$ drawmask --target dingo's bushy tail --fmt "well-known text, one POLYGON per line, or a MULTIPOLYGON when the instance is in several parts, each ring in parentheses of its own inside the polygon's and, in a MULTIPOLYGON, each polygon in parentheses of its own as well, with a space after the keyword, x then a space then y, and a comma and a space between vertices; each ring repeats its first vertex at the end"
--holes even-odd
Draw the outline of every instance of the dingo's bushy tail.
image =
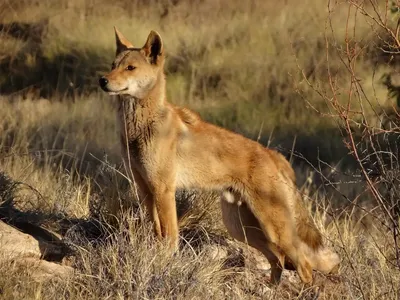
MULTIPOLYGON (((288 160, 278 152, 269 150, 270 155, 274 157, 277 168, 281 171, 281 175, 286 179, 291 188, 294 193, 290 199, 289 205, 293 207, 297 234, 302 243, 304 253, 308 257, 313 269, 315 269, 325 273, 337 273, 340 263, 340 259, 338 255, 323 245, 323 240, 322 235, 315 224, 304 204, 300 193, 297 189, 296 184, 296 178, 295 173, 288 160)), ((285 261, 285 268, 294 270, 293 263, 287 258, 285 261)))
POLYGON ((278 152, 269 150, 269 152, 275 159, 275 163, 283 176, 294 191, 293 198, 289 203, 294 209, 295 216, 296 228, 298 235, 303 242, 311 248, 315 250, 322 247, 322 237, 319 231, 316 227, 307 210, 304 205, 300 194, 296 186, 296 178, 295 173, 292 167, 287 159, 283 155, 278 152))
POLYGON ((307 210, 303 204, 300 194, 298 193, 298 200, 296 204, 296 214, 297 212, 296 220, 297 224, 296 225, 298 234, 300 238, 306 246, 305 252, 310 259, 313 269, 315 269, 325 273, 337 273, 339 268, 340 263, 340 259, 338 255, 334 252, 323 245, 322 235, 316 226, 307 210))
POLYGON ((297 193, 296 210, 296 226, 297 232, 301 240, 313 250, 317 250, 323 246, 323 242, 321 233, 316 227, 310 215, 307 210, 304 206, 302 202, 301 196, 297 193))

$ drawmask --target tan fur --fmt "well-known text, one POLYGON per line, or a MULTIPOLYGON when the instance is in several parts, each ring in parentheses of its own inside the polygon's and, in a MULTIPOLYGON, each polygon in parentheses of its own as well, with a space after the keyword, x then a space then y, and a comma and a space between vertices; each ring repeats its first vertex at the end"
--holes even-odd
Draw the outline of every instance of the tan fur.
POLYGON ((320 233, 315 226, 308 212, 305 208, 302 203, 301 197, 299 193, 296 188, 296 180, 294 171, 290 164, 283 155, 273 150, 272 154, 276 156, 274 160, 278 168, 286 177, 289 182, 290 180, 293 187, 294 196, 297 200, 294 203, 294 210, 297 229, 297 232, 301 240, 315 250, 322 246, 322 237, 320 233))
POLYGON ((167 102, 165 94, 164 59, 164 51, 161 36, 152 30, 143 48, 135 48, 116 30, 117 52, 112 71, 100 79, 102 89, 113 95, 118 95, 119 106, 118 115, 123 156, 128 169, 138 186, 141 198, 144 202, 150 215, 157 236, 167 238, 172 249, 177 250, 179 235, 175 199, 176 188, 191 188, 220 191, 223 220, 229 232, 233 237, 254 247, 263 253, 271 263, 273 282, 279 282, 286 256, 298 272, 303 282, 307 283, 312 281, 312 268, 328 272, 338 267, 339 259, 336 254, 323 247, 321 236, 301 202, 295 183, 295 174, 289 163, 282 155, 240 135, 203 121, 197 114, 185 108, 177 107, 167 102))

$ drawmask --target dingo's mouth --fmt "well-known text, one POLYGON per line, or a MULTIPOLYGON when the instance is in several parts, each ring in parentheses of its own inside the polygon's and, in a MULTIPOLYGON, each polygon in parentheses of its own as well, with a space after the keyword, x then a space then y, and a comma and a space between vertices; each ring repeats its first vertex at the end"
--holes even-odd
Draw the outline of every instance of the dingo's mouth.
POLYGON ((110 90, 106 92, 110 95, 117 95, 129 89, 127 88, 123 88, 125 89, 122 89, 118 91, 110 91, 110 90))

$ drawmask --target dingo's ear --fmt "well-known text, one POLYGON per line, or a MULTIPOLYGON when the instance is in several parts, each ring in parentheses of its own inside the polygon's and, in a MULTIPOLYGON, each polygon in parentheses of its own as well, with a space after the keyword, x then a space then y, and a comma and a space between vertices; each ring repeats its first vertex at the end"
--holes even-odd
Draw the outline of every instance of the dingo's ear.
POLYGON ((151 63, 157 63, 158 61, 159 55, 160 57, 163 53, 163 45, 161 37, 157 32, 152 30, 149 35, 145 44, 142 48, 142 53, 149 58, 151 63))
POLYGON ((132 43, 127 40, 116 27, 114 27, 116 39, 116 55, 117 55, 123 51, 128 49, 129 48, 133 48, 133 47, 132 43))

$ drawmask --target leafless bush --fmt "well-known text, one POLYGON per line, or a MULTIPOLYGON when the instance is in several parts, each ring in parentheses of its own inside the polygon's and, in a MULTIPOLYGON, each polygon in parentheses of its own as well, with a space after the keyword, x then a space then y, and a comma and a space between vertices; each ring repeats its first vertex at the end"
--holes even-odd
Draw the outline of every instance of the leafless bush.
MULTIPOLYGON (((368 214, 379 221, 381 225, 379 229, 382 235, 387 237, 393 249, 393 257, 385 257, 387 263, 400 269, 400 187, 399 140, 400 136, 398 106, 390 103, 393 97, 397 98, 400 94, 394 83, 393 77, 397 66, 396 58, 400 53, 400 43, 399 36, 400 24, 399 1, 387 1, 368 0, 362 1, 350 0, 343 3, 328 1, 329 16, 326 22, 325 33, 328 89, 322 89, 311 83, 307 82, 326 102, 330 110, 329 114, 320 113, 326 118, 331 118, 335 120, 342 134, 344 143, 349 153, 354 159, 361 181, 357 182, 363 186, 362 192, 352 200, 352 205, 359 206, 359 200, 367 195, 371 196, 375 203, 372 209, 367 210, 368 214), (373 53, 386 61, 387 70, 381 77, 380 84, 384 84, 388 89, 388 94, 386 100, 376 93, 374 79, 372 84, 366 80, 361 65, 362 60, 373 53), (337 31, 342 29, 334 21, 337 8, 342 5, 347 5, 347 22, 340 26, 345 26, 344 40, 339 40, 337 31), (332 56, 338 56, 346 73, 347 80, 338 77, 331 64, 332 56), (360 35, 357 30, 360 22, 365 22, 369 24, 371 37, 360 35)), ((388 245, 376 245, 379 250, 388 245)))

